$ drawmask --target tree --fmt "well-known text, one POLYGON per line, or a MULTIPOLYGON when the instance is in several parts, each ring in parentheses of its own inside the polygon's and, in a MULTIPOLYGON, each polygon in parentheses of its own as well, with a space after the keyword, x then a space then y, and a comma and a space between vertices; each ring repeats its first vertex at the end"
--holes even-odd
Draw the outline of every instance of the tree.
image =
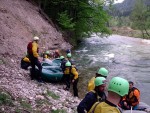
MULTIPOLYGON (((72 35, 70 37, 74 38, 76 40, 80 40, 81 38, 91 34, 94 32, 104 34, 109 34, 111 33, 107 25, 109 18, 108 14, 107 13, 104 9, 104 5, 113 3, 113 0, 38 0, 40 4, 41 8, 43 8, 44 12, 52 19, 54 23, 58 24, 62 29, 62 30, 67 32, 67 33, 72 35)), ((33 0, 35 1, 37 0, 33 0)))
POLYGON ((144 38, 150 38, 150 33, 148 31, 150 28, 150 9, 149 7, 145 5, 143 0, 137 0, 134 7, 133 11, 130 17, 132 22, 132 26, 133 28, 141 30, 143 37, 144 38))

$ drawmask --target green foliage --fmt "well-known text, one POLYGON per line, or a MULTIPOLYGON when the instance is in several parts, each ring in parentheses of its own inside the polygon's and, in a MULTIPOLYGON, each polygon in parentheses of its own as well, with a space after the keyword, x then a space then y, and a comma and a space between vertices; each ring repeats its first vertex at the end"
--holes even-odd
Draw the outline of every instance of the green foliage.
POLYGON ((132 28, 141 30, 142 34, 143 34, 143 38, 148 37, 150 38, 150 33, 148 31, 150 28, 150 8, 145 5, 143 1, 144 0, 137 0, 137 1, 134 8, 132 13, 130 17, 132 22, 132 28))
POLYGON ((11 96, 4 92, 0 92, 0 106, 3 105, 10 105, 8 106, 13 105, 12 101, 11 96))
POLYGON ((126 17, 112 17, 109 22, 109 26, 112 27, 117 27, 115 26, 119 27, 126 26, 130 26, 131 24, 130 18, 128 16, 126 17))
POLYGON ((46 105, 51 105, 51 104, 48 100, 44 99, 40 99, 36 100, 36 107, 40 107, 45 104, 46 105))
MULTIPOLYGON (((32 110, 31 104, 25 100, 21 98, 18 99, 18 100, 20 103, 20 108, 26 109, 30 111, 32 110)), ((18 110, 19 110, 19 109, 18 108, 18 110)))
POLYGON ((6 59, 2 57, 0 57, 0 65, 5 64, 7 64, 6 59))
POLYGON ((106 11, 104 11, 104 8, 103 8, 105 4, 112 3, 113 0, 72 0, 39 0, 39 2, 32 0, 34 1, 39 4, 39 5, 50 18, 62 28, 62 30, 67 31, 67 34, 75 41, 82 39, 82 37, 92 34, 93 32, 97 33, 98 32, 102 34, 109 34, 111 33, 107 25, 109 18, 109 17, 106 11))
POLYGON ((59 17, 58 21, 59 23, 62 27, 64 29, 74 30, 75 23, 72 23, 73 18, 69 18, 69 14, 68 16, 67 11, 59 13, 59 17))
POLYGON ((57 95, 53 92, 49 91, 47 91, 47 95, 52 97, 52 98, 57 100, 58 99, 61 97, 57 95))
POLYGON ((51 113, 68 113, 64 110, 56 109, 58 110, 52 110, 51 113))

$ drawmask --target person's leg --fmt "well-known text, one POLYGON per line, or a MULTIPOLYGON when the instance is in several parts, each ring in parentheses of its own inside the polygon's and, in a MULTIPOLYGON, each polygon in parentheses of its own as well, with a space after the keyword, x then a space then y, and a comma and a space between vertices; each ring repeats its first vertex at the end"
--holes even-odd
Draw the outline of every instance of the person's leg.
POLYGON ((31 80, 35 79, 36 78, 35 65, 35 61, 33 56, 30 56, 29 59, 30 60, 32 69, 31 68, 30 74, 31 80))
POLYGON ((78 79, 76 79, 73 84, 73 86, 74 96, 78 97, 78 88, 77 87, 78 79))
POLYGON ((137 105, 133 107, 133 110, 137 110, 139 105, 137 105))
POLYGON ((32 66, 30 77, 31 75, 31 80, 35 79, 36 78, 35 75, 36 77, 35 73, 36 75, 35 68, 35 64, 33 60, 31 63, 31 68, 32 66))
POLYGON ((35 59, 35 64, 38 68, 39 72, 37 75, 38 79, 37 77, 38 80, 42 80, 41 73, 42 75, 42 66, 39 60, 37 59, 35 59))
POLYGON ((64 89, 69 90, 70 88, 70 75, 65 75, 65 78, 66 88, 64 89))

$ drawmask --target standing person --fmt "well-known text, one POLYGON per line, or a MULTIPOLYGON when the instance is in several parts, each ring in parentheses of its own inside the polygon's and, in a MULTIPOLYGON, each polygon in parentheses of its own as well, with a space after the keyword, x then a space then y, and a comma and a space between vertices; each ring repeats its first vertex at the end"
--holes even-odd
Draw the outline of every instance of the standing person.
POLYGON ((94 81, 96 77, 102 77, 107 78, 108 74, 108 70, 107 69, 102 67, 103 68, 101 68, 97 71, 96 76, 91 78, 91 79, 88 83, 88 91, 90 91, 94 89, 95 87, 94 81))
POLYGON ((65 90, 69 90, 70 88, 70 80, 73 84, 73 88, 74 96, 77 97, 78 97, 78 90, 77 86, 78 80, 78 73, 75 67, 71 65, 71 64, 68 60, 65 65, 64 75, 66 86, 65 90))
POLYGON ((71 60, 72 54, 70 53, 68 53, 67 56, 68 61, 73 65, 73 61, 71 60))
POLYGON ((40 62, 38 58, 39 58, 39 53, 38 55, 39 49, 38 45, 39 39, 40 38, 36 36, 34 37, 32 42, 29 42, 28 46, 27 47, 27 52, 29 56, 29 61, 30 59, 32 69, 31 72, 31 80, 32 80, 37 77, 35 76, 36 74, 35 66, 37 66, 39 71, 39 74, 37 76, 38 81, 41 82, 42 81, 41 78, 42 67, 40 62))
POLYGON ((63 72, 64 72, 65 68, 65 65, 67 61, 64 56, 60 56, 61 64, 61 66, 60 66, 63 72))
POLYGON ((129 91, 128 95, 124 97, 120 103, 120 107, 124 109, 130 110, 132 106, 134 111, 135 110, 138 108, 140 99, 140 93, 139 88, 138 90, 135 86, 134 88, 134 83, 131 81, 129 81, 129 91))
POLYGON ((67 49, 66 51, 67 55, 69 53, 71 53, 71 49, 67 49))
POLYGON ((115 77, 111 79, 108 86, 108 95, 106 101, 100 103, 98 102, 95 103, 92 107, 88 113, 122 113, 122 111, 117 107, 119 106, 117 106, 119 102, 122 97, 128 94, 129 89, 129 85, 128 81, 120 77, 115 77))
POLYGON ((87 93, 85 97, 79 104, 77 108, 78 113, 85 113, 89 111, 95 102, 101 102, 105 100, 106 100, 106 96, 104 91, 106 86, 106 79, 103 77, 97 77, 94 82, 95 86, 95 89, 87 93))

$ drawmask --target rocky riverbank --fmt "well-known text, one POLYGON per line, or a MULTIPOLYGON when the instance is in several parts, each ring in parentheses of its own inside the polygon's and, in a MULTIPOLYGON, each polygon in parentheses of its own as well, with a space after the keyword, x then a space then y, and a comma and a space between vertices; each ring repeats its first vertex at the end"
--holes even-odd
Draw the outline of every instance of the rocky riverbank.
MULTIPOLYGON (((34 5, 25 0, 1 0, 0 3, 0 61, 0 112, 11 113, 45 113, 49 112, 52 113, 72 113, 76 112, 76 107, 80 101, 78 98, 74 98, 70 92, 63 90, 63 85, 56 83, 55 84, 49 83, 39 83, 36 81, 31 81, 29 75, 29 71, 22 70, 20 67, 21 58, 25 55, 27 43, 36 35, 40 37, 40 48, 44 47, 43 48, 51 50, 55 49, 59 49, 63 50, 64 49, 71 48, 71 45, 67 42, 65 40, 61 33, 56 29, 49 24, 40 14, 37 6, 34 5)), ((40 53, 44 50, 40 49, 40 53)))

